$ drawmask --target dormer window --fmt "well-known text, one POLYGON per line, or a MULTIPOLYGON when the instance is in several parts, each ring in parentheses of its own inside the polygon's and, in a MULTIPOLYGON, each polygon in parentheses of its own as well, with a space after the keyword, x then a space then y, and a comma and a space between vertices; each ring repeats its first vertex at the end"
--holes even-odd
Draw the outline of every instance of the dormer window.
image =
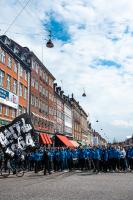
POLYGON ((5 42, 5 44, 9 46, 11 43, 10 39, 6 37, 5 42))
POLYGON ((0 61, 3 63, 5 63, 5 59, 6 55, 4 51, 0 48, 0 61))
POLYGON ((14 53, 17 54, 19 53, 19 48, 15 46, 14 49, 14 53))

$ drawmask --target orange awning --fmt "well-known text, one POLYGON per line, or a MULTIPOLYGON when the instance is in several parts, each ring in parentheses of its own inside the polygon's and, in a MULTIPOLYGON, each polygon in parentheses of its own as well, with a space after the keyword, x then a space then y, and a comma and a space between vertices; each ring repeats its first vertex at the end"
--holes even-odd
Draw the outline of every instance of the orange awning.
POLYGON ((50 134, 46 134, 49 144, 52 144, 52 141, 49 135, 50 134))
POLYGON ((56 136, 68 147, 74 147, 74 146, 66 136, 58 135, 56 136))
POLYGON ((70 141, 74 146, 75 147, 79 147, 79 144, 74 140, 70 140, 70 141))
POLYGON ((49 135, 44 133, 40 133, 40 142, 44 144, 52 144, 52 141, 49 135))

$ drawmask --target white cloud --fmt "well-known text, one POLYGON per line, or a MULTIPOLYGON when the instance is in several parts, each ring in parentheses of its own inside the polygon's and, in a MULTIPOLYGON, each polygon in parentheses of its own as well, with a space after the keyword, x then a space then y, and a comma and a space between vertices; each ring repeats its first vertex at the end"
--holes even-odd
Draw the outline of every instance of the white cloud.
MULTIPOLYGON (((133 110, 133 58, 132 54, 133 50, 133 37, 131 33, 133 30, 133 2, 130 0, 114 0, 110 1, 104 0, 95 0, 91 1, 85 0, 60 0, 38 1, 32 0, 15 23, 8 33, 8 36, 12 38, 24 46, 28 46, 30 48, 42 59, 42 39, 46 38, 46 31, 43 30, 42 21, 46 21, 48 17, 47 13, 52 13, 54 17, 63 21, 63 23, 67 25, 69 34, 71 35, 71 41, 64 44, 60 41, 56 40, 54 42, 56 48, 48 49, 43 45, 44 57, 44 62, 48 68, 54 75, 57 79, 57 83, 61 84, 60 80, 63 80, 63 89, 70 94, 74 92, 75 96, 80 102, 86 111, 90 113, 90 118, 95 129, 100 130, 101 126, 103 129, 110 138, 125 138, 126 135, 130 135, 131 131, 132 123, 133 110), (93 61, 97 59, 102 59, 111 60, 121 65, 122 67, 118 69, 114 67, 100 66, 93 66, 93 61), (86 98, 82 97, 83 89, 84 87, 87 94, 86 98), (124 33, 128 25, 130 33, 124 33), (100 123, 94 123, 98 119, 100 123), (111 38, 119 39, 113 41, 111 38), (38 33, 41 35, 34 35, 38 33)), ((6 0, 8 1, 0 0, 0 7, 1 18, 0 20, 1 32, 2 34, 21 8, 21 6, 16 0, 6 0)), ((20 2, 23 4, 27 1, 24 0, 20 2)))
POLYGON ((122 126, 127 127, 133 127, 133 121, 117 120, 116 120, 112 122, 113 125, 117 126, 121 126, 124 127, 122 126))

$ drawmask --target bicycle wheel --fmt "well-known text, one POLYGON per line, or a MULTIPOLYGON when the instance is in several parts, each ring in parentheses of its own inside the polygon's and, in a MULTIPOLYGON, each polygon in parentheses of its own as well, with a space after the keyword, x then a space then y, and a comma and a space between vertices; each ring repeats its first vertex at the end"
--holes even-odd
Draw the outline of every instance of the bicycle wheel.
POLYGON ((2 167, 1 170, 1 176, 5 177, 5 178, 9 176, 10 174, 10 169, 7 167, 2 167))
POLYGON ((22 168, 18 168, 17 170, 16 168, 16 176, 18 177, 22 177, 24 174, 24 170, 22 168))

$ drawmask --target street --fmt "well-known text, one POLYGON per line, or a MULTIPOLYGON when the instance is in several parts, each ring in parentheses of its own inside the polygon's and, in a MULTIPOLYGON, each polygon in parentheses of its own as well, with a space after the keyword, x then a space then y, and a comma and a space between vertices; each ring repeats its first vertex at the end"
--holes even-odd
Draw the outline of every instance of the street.
POLYGON ((92 174, 88 172, 66 172, 64 173, 60 173, 44 176, 41 174, 33 174, 35 173, 25 174, 23 178, 18 178, 15 176, 11 176, 8 178, 0 178, 0 200, 72 200, 82 200, 80 199, 87 200, 133 200, 133 173, 122 173, 96 174, 92 174))

